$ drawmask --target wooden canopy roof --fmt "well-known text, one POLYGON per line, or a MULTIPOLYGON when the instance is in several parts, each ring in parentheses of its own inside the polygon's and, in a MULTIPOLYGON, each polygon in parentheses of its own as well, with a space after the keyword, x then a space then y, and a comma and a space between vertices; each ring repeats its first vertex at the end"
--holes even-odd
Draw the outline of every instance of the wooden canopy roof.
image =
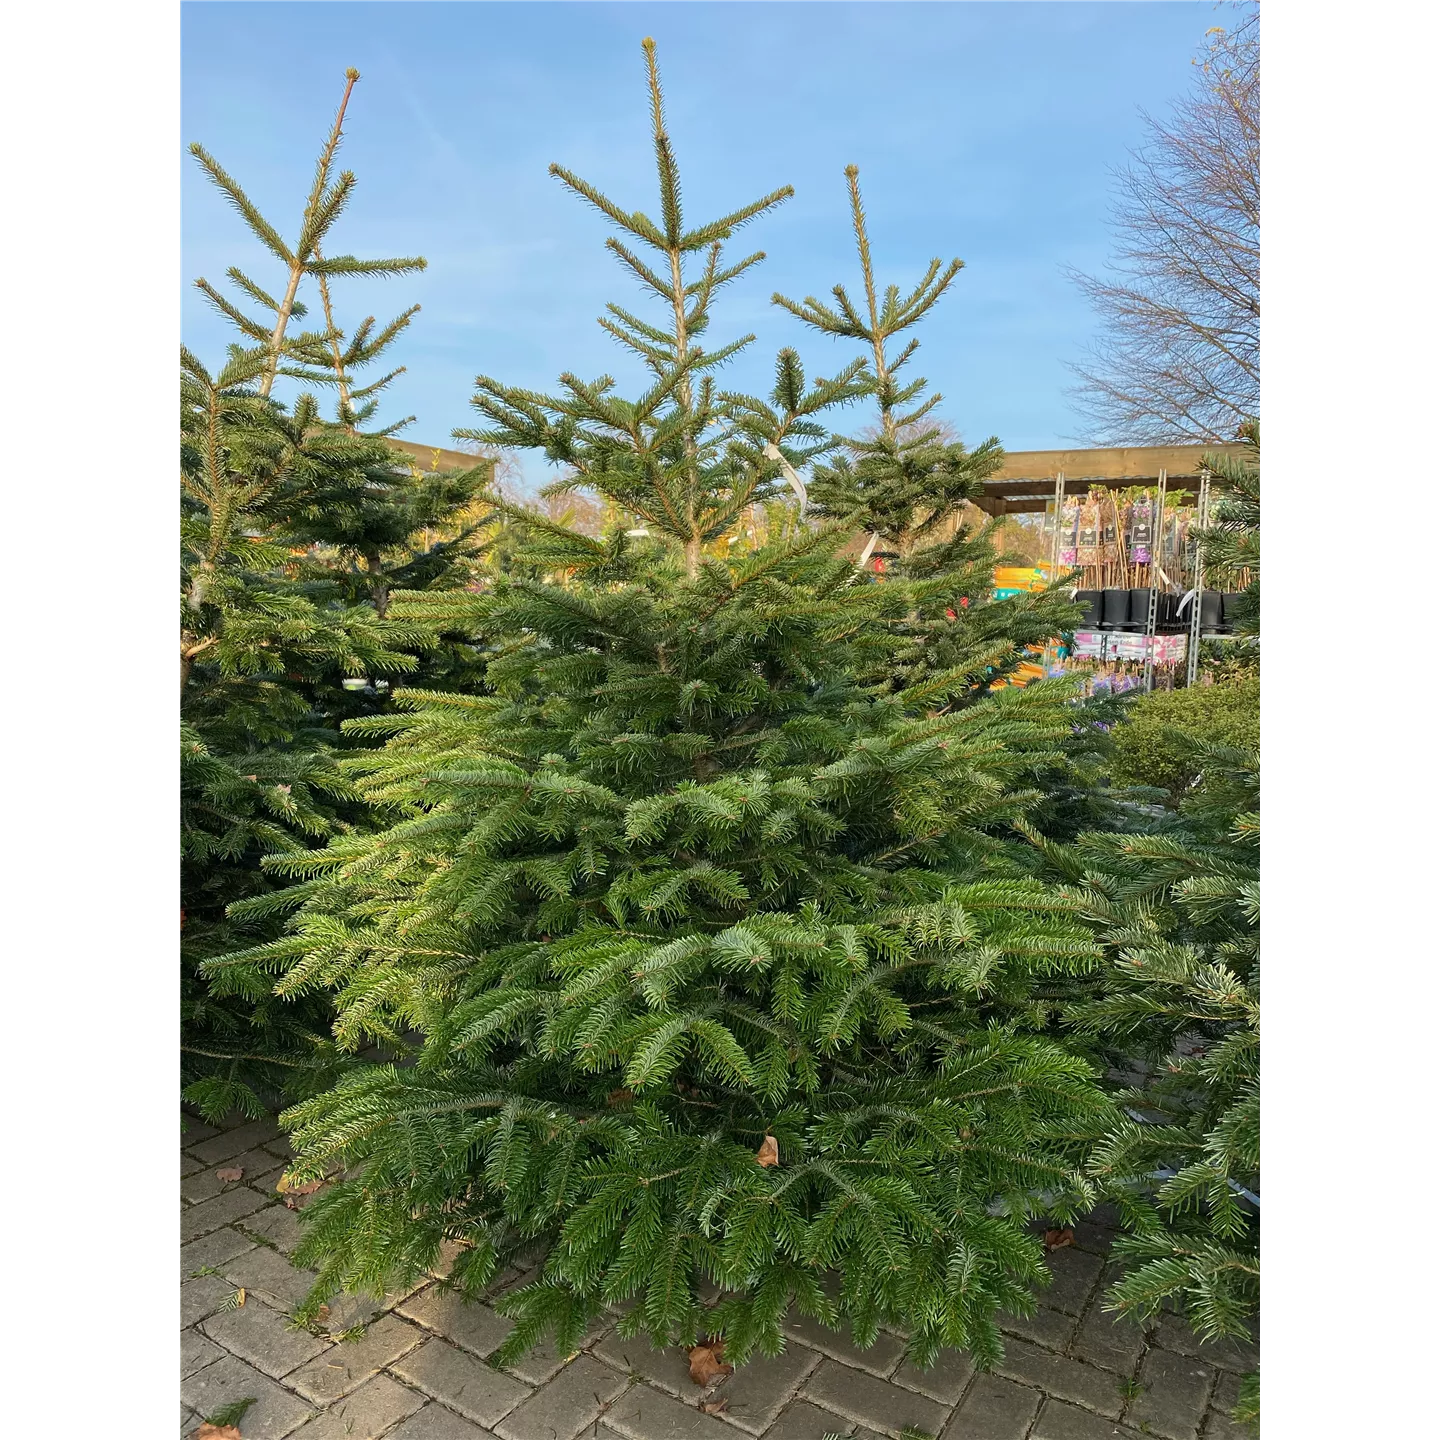
POLYGON ((1064 474, 1067 492, 1082 491, 1092 483, 1113 486, 1153 484, 1164 469, 1169 489, 1198 490, 1202 458, 1207 455, 1241 456, 1246 448, 1239 444, 1159 446, 1008 452, 999 473, 985 484, 985 494, 974 503, 991 515, 1043 512, 1054 494, 1056 475, 1064 474))

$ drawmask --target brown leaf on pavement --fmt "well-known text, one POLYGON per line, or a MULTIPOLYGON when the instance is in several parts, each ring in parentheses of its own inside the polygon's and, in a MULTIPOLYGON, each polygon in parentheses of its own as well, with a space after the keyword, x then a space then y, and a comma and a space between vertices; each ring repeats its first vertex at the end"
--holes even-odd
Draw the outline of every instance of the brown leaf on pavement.
POLYGON ((733 1373, 735 1367, 723 1361, 724 1339, 713 1337, 688 1349, 690 1379, 697 1385, 704 1386, 733 1373))
POLYGON ((217 1168, 215 1175, 218 1180, 228 1183, 238 1181, 243 1178, 244 1172, 242 1168, 234 1167, 217 1168))
POLYGON ((1067 1227, 1062 1229, 1051 1229, 1046 1231, 1044 1235, 1044 1248, 1049 1251, 1073 1245, 1074 1241, 1074 1232, 1072 1228, 1067 1227))
POLYGON ((712 1401, 701 1401, 699 1405, 700 1410, 706 1414, 720 1414, 728 1409, 728 1397, 712 1401))
POLYGON ((276 1186, 276 1192, 283 1195, 292 1195, 303 1196, 311 1194, 318 1190, 322 1182, 318 1179, 302 1183, 298 1183, 293 1180, 289 1172, 285 1172, 281 1177, 276 1186))
POLYGON ((192 1436, 192 1440, 243 1440, 240 1429, 235 1425, 215 1426, 208 1423, 203 1423, 192 1436))
POLYGON ((766 1134, 756 1156, 757 1163, 762 1167, 769 1167, 778 1166, 780 1162, 777 1142, 774 1136, 766 1134))

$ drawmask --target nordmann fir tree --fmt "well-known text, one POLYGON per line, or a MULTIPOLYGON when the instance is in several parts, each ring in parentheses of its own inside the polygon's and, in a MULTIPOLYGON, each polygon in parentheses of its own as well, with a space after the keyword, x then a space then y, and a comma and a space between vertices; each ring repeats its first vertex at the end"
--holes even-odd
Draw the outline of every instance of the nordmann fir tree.
POLYGON ((189 350, 182 350, 182 1074, 186 1097, 212 1116, 238 1106, 255 1114, 266 1100, 312 1087, 335 1069, 328 1005, 319 997, 299 1007, 277 1001, 268 982, 244 984, 238 974, 208 986, 194 972, 198 961, 257 936, 244 917, 246 898, 274 887, 258 868, 261 854, 310 846, 359 813, 355 789, 333 766, 342 676, 379 677, 415 668, 416 628, 384 621, 374 592, 347 582, 355 550, 399 538, 479 487, 412 477, 381 440, 353 433, 361 413, 344 408, 394 377, 356 391, 350 370, 374 360, 414 312, 374 335, 369 321, 342 350, 325 291, 326 331, 296 334, 291 323, 306 316, 300 284, 332 275, 400 275, 424 265, 418 260, 319 259, 319 247, 343 211, 355 177, 331 175, 355 74, 348 71, 345 95, 321 155, 294 246, 287 245, 239 186, 200 146, 192 148, 212 181, 284 268, 280 301, 236 267, 229 278, 264 314, 247 314, 203 279, 197 287, 241 332, 223 367, 214 375, 189 350), (288 412, 270 393, 280 375, 341 386, 341 426, 325 426, 313 398, 304 394, 288 412))
MULTIPOLYGON (((1091 1067, 1039 1033, 1036 977, 1089 970, 1098 955, 1068 892, 1004 874, 1011 830, 1036 802, 1022 778, 1070 732, 1070 715, 1042 690, 1010 690, 954 713, 935 714, 968 672, 881 694, 856 678, 876 666, 885 588, 854 584, 840 526, 802 531, 727 562, 704 553, 772 476, 754 428, 764 403, 718 395, 709 372, 739 345, 700 346, 714 293, 760 258, 724 265, 720 248, 735 229, 785 198, 780 190, 721 219, 687 230, 650 41, 645 46, 662 218, 630 212, 558 166, 559 179, 661 259, 653 267, 618 239, 609 246, 661 303, 656 323, 613 307, 607 320, 647 362, 654 381, 635 401, 567 375, 557 397, 478 382, 487 442, 539 449, 651 532, 638 543, 622 527, 596 539, 525 513, 528 563, 478 596, 393 596, 391 615, 427 616, 489 638, 488 694, 398 693, 396 713, 351 727, 389 743, 346 764, 390 826, 269 862, 300 883, 271 902, 293 914, 284 938, 205 966, 271 969, 284 996, 336 991, 338 1043, 350 1050, 419 1033, 414 1066, 368 1065, 287 1112, 298 1180, 343 1174, 307 1207, 299 1260, 321 1272, 313 1295, 407 1283, 457 1243, 449 1283, 474 1296, 517 1251, 544 1254, 538 1278, 500 1303, 518 1323, 496 1359, 507 1362, 549 1333, 565 1354, 605 1305, 634 1299, 620 1330, 662 1345, 722 1333, 730 1360, 779 1351, 792 1308, 872 1344, 882 1321, 907 1325, 910 1357, 927 1366, 946 1345, 998 1357, 997 1310, 1027 1311, 1045 1265, 1024 1219, 1040 1204, 1086 1208, 1085 1143, 1110 1114, 1091 1067), (724 1292, 711 1310, 701 1302, 706 1280, 724 1292)), ((845 395, 846 377, 797 393, 799 368, 782 357, 771 443, 845 395)))
POLYGON ((920 340, 909 333, 933 310, 963 269, 963 261, 935 259, 907 294, 895 283, 878 289, 856 165, 846 168, 851 220, 865 298, 857 305, 842 283, 832 287, 833 305, 809 296, 802 303, 776 293, 772 300, 821 334, 862 343, 879 415, 871 432, 846 439, 842 453, 815 466, 809 494, 817 514, 848 522, 871 538, 863 554, 879 553, 888 580, 908 580, 905 604, 886 619, 896 646, 887 679, 900 689, 940 672, 969 666, 973 684, 948 698, 947 709, 975 701, 1015 672, 1030 652, 1071 627, 1078 614, 1060 587, 993 601, 996 521, 974 529, 964 519, 966 502, 975 500, 1004 460, 999 440, 992 436, 973 449, 948 437, 934 413, 944 398, 921 375, 904 382, 899 374, 914 358, 920 340))
MULTIPOLYGON (((1112 1250, 1124 1271, 1106 1295, 1105 1307, 1144 1322, 1163 1308, 1178 1311, 1203 1339, 1249 1342, 1259 1298, 1259 818, 1258 755, 1194 741, 1202 779, 1173 815, 1146 834, 1085 836, 1073 847, 1047 847, 1058 877, 1086 887, 1090 914, 1111 961, 1088 985, 1092 996, 1071 1008, 1071 1031, 1090 1040, 1107 1064, 1132 1079, 1117 1097, 1123 1108, 1087 1163, 1090 1175, 1120 1210, 1124 1231, 1112 1250)), ((1258 1382, 1253 1378, 1246 1410, 1258 1407, 1258 1382)))

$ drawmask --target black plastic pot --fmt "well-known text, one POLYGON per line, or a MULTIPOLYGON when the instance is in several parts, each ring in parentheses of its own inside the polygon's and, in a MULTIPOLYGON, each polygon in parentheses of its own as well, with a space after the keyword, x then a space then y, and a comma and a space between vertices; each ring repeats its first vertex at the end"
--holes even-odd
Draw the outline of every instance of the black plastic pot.
POLYGON ((1218 632, 1222 622, 1222 599, 1221 592, 1206 589, 1200 593, 1200 624, 1202 635, 1218 632))
POLYGON ((1129 628, 1144 632, 1148 623, 1148 614, 1151 595, 1150 587, 1129 589, 1129 628))
POLYGON ((1106 589, 1101 594, 1101 624, 1103 628, 1110 629, 1124 628, 1128 625, 1129 613, 1130 592, 1122 589, 1106 589))
POLYGON ((1244 597, 1242 592, 1223 592, 1221 609, 1222 613, 1222 626, 1225 631, 1234 631, 1240 607, 1244 597))
POLYGON ((1174 633, 1185 628, 1185 618, 1178 614, 1179 597, 1162 590, 1158 600, 1156 633, 1174 633))
POLYGON ((1083 607, 1082 617, 1077 623, 1077 629, 1095 629, 1101 625, 1101 590, 1077 590, 1075 597, 1076 603, 1083 607))

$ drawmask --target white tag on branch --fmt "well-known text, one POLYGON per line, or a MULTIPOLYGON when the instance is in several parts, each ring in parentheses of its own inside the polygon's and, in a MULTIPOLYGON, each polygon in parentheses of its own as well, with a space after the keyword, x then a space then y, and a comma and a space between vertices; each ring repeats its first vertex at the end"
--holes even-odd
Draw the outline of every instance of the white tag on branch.
POLYGON ((808 492, 804 483, 774 443, 767 442, 763 452, 770 460, 778 462, 787 481, 798 498, 803 516, 808 504, 808 492))

